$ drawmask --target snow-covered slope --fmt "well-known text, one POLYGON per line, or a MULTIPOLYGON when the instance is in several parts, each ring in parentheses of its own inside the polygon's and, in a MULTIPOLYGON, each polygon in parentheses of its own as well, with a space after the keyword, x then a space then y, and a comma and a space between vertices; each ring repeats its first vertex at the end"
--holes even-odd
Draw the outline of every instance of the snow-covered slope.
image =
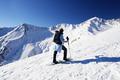
MULTIPOLYGON (((48 38, 48 36, 41 40, 41 38, 37 41, 33 39, 28 38, 28 41, 29 39, 31 43, 27 43, 23 49, 21 56, 25 56, 29 54, 33 54, 36 49, 37 52, 41 51, 39 49, 43 50, 42 54, 37 55, 32 57, 20 60, 0 67, 0 80, 119 80, 120 78, 120 69, 119 71, 120 65, 120 21, 119 19, 115 20, 105 20, 95 17, 94 17, 80 24, 73 25, 71 24, 60 24, 50 28, 50 29, 51 30, 47 29, 51 34, 48 38), (65 43, 65 45, 68 49, 68 56, 69 58, 71 53, 72 62, 71 60, 69 63, 58 64, 56 65, 51 65, 53 53, 51 49, 52 49, 51 43, 53 34, 50 32, 55 32, 53 31, 60 28, 64 28, 64 36, 69 36, 70 40, 70 44, 69 47, 67 43, 65 43), (33 46, 36 45, 38 46, 33 46)), ((16 32, 16 30, 18 30, 20 34, 16 34, 17 36, 11 39, 14 43, 13 39, 18 39, 18 35, 19 35, 19 39, 25 40, 21 38, 23 34, 24 29, 19 29, 22 27, 20 27, 16 29, 12 32, 16 32)), ((57 61, 62 60, 62 55, 63 57, 62 51, 57 57, 57 61)), ((10 33, 6 35, 3 37, 7 36, 7 38, 4 38, 9 41, 11 37, 15 36, 15 35, 8 37, 10 33)), ((26 39, 25 33, 23 38, 27 41, 26 39)), ((29 35, 28 32, 26 35, 29 35)), ((33 28, 32 31, 33 33, 33 28)))
POLYGON ((4 54, 5 59, 3 60, 7 62, 9 61, 10 62, 14 60, 19 60, 17 59, 28 57, 33 55, 42 53, 43 49, 43 47, 47 46, 46 45, 42 45, 42 47, 39 46, 41 46, 41 42, 46 39, 52 36, 52 34, 49 30, 48 28, 37 27, 32 25, 27 24, 23 24, 21 25, 16 27, 11 31, 9 32, 5 35, 1 37, 0 38, 0 51, 3 56, 4 54))
MULTIPOLYGON (((84 36, 79 39, 78 39, 72 43, 71 44, 70 46, 72 58, 73 59, 70 63, 66 63, 54 65, 51 65, 52 59, 52 52, 49 52, 34 56, 33 57, 22 60, 0 67, 0 79, 2 80, 6 79, 7 80, 47 80, 119 80, 120 78, 120 69, 119 71, 120 65, 120 42, 119 36, 120 32, 120 28, 110 28, 109 30, 102 32, 99 34, 92 36, 84 36)), ((62 54, 58 54, 57 59, 58 60, 62 60, 62 54)))

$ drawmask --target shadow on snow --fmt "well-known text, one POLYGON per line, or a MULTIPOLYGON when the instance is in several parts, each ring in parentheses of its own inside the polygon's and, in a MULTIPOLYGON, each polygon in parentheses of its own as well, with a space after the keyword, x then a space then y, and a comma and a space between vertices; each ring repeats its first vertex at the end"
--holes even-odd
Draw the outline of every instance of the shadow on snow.
POLYGON ((68 64, 79 64, 77 63, 87 64, 93 62, 99 63, 100 62, 120 62, 120 57, 103 57, 95 56, 95 59, 89 59, 81 60, 73 61, 75 60, 71 61, 69 62, 71 63, 65 63, 68 64))

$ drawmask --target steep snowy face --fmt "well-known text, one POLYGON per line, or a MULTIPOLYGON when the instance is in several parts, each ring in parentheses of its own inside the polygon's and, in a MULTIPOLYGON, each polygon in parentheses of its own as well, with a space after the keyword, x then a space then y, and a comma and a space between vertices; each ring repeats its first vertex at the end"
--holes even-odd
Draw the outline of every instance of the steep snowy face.
MULTIPOLYGON (((4 59, 8 61, 20 59, 22 56, 22 58, 34 55, 39 53, 39 54, 42 53, 43 49, 40 48, 41 43, 40 45, 40 43, 44 40, 52 36, 52 34, 49 30, 48 28, 37 27, 32 25, 27 24, 23 24, 21 25, 16 27, 11 31, 5 35, 1 37, 0 38, 0 54, 1 54, 6 58, 4 59), (36 43, 39 42, 39 44, 36 43), (37 47, 37 48, 34 47, 38 46, 37 47)), ((43 46, 44 48, 44 45, 43 46)))
MULTIPOLYGON (((79 25, 76 25, 81 28, 82 31, 86 32, 87 31, 93 34, 96 34, 103 31, 107 30, 112 27, 113 27, 113 24, 112 26, 110 22, 111 20, 107 20, 100 18, 96 17, 92 17, 94 18, 88 19, 88 20, 84 22, 79 25)), ((113 22, 114 21, 112 21, 112 22, 113 22)))
POLYGON ((86 25, 89 32, 94 33, 101 31, 105 29, 105 26, 102 25, 105 25, 105 20, 104 20, 100 18, 94 17, 86 21, 85 22, 83 25, 84 27, 86 25))

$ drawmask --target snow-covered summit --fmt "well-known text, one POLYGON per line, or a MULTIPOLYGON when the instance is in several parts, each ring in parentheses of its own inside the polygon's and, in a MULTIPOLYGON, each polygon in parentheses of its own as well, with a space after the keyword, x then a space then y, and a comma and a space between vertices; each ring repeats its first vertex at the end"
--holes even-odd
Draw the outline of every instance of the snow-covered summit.
MULTIPOLYGON (((101 18, 96 17, 92 17, 94 18, 91 18, 79 24, 64 24, 66 23, 58 24, 56 25, 51 27, 51 30, 61 29, 60 28, 72 30, 78 28, 79 28, 83 31, 88 31, 93 34, 97 34, 95 33, 106 30, 109 28, 111 28, 107 26, 111 23, 106 24, 108 21, 109 20, 105 20, 101 18)), ((111 21, 109 21, 109 22, 110 22, 111 21)))
POLYGON ((102 18, 94 17, 91 18, 86 21, 99 21, 104 20, 102 18))

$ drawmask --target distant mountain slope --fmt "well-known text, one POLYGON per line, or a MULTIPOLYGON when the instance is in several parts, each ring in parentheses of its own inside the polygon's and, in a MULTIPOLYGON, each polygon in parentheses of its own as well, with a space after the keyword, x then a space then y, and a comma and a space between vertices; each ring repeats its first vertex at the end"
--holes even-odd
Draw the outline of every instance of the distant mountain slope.
POLYGON ((5 27, 6 28, 0 28, 0 37, 6 34, 12 30, 13 30, 13 28, 9 28, 5 27))
MULTIPOLYGON (((30 44, 31 45, 32 43, 33 47, 35 47, 37 42, 39 42, 39 43, 44 40, 52 36, 52 34, 49 30, 48 28, 37 27, 27 24, 23 24, 19 26, 18 26, 8 33, 0 38, 0 44, 1 54, 3 54, 5 58, 5 60, 9 61, 19 59, 21 58, 21 56, 25 49, 30 49, 25 47, 28 47, 26 46, 30 44)), ((29 54, 25 57, 30 56, 34 55, 39 53, 33 52, 35 53, 31 53, 33 54, 31 55, 28 53, 29 54)), ((39 51, 40 49, 41 51, 39 54, 42 52, 42 48, 41 50, 40 47, 39 47, 39 51)), ((39 46, 40 46, 41 45, 37 45, 39 46)), ((30 50, 31 51, 34 49, 30 50)), ((26 52, 25 54, 27 54, 26 52)))

